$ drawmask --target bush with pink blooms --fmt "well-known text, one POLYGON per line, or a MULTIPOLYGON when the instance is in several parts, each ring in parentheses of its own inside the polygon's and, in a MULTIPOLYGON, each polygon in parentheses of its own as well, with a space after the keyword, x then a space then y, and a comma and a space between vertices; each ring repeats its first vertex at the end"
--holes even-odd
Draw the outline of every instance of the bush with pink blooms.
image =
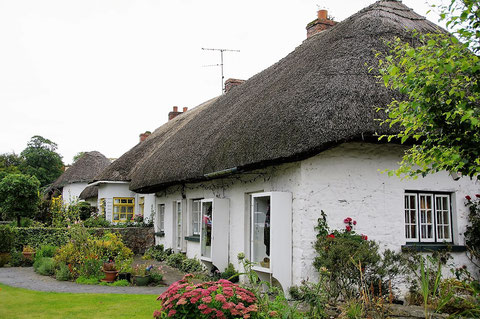
POLYGON ((154 312, 154 318, 255 318, 258 310, 257 299, 253 293, 227 280, 222 279, 214 282, 207 282, 195 284, 191 281, 192 275, 186 275, 183 279, 174 283, 163 293, 158 298, 161 304, 161 309, 154 312))
POLYGON ((326 219, 326 214, 322 211, 322 216, 318 220, 318 225, 314 228, 317 232, 317 239, 314 245, 317 255, 314 261, 314 267, 318 270, 321 277, 324 276, 327 291, 331 300, 346 299, 351 299, 357 297, 362 280, 369 285, 373 283, 376 288, 381 281, 382 289, 377 289, 379 294, 385 294, 389 292, 390 281, 394 279, 400 273, 401 261, 401 255, 389 250, 384 251, 383 256, 379 252, 379 246, 375 241, 369 240, 367 234, 359 234, 355 232, 357 221, 348 216, 342 220, 345 226, 342 230, 331 230, 328 225, 326 219), (359 270, 359 265, 361 265, 361 273, 359 270))

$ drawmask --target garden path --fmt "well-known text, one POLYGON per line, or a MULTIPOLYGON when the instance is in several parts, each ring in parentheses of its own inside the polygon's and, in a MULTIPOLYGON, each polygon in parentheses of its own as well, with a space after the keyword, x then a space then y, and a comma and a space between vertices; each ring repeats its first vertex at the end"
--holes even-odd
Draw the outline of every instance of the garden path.
POLYGON ((58 281, 52 277, 42 276, 34 272, 32 267, 6 267, 4 268, 0 268, 0 283, 10 286, 39 291, 53 292, 74 293, 79 293, 132 294, 154 294, 159 295, 167 289, 167 287, 139 287, 135 286, 121 287, 115 287, 95 285, 82 285, 67 281, 58 281))

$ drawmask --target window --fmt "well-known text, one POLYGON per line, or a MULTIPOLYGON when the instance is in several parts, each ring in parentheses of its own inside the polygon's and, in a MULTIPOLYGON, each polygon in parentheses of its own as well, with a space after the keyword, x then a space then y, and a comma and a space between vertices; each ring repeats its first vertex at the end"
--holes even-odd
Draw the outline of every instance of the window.
POLYGON ((159 232, 164 232, 165 228, 164 228, 165 210, 165 204, 159 204, 158 207, 157 224, 157 228, 159 232))
POLYGON ((213 215, 213 201, 201 201, 202 223, 202 228, 201 251, 201 256, 207 258, 212 258, 212 237, 213 215))
POLYGON ((450 195, 446 193, 414 192, 405 192, 405 236, 407 240, 423 242, 452 242, 452 214, 450 202, 450 195))
POLYGON ((178 202, 175 202, 176 225, 175 224, 176 230, 176 246, 177 250, 181 251, 182 249, 183 230, 182 227, 182 202, 180 201, 176 201, 178 202))
POLYGON ((102 216, 105 220, 106 216, 106 202, 105 198, 101 198, 100 201, 100 216, 102 216))
POLYGON ((268 194, 263 196, 252 196, 252 200, 251 219, 252 223, 251 230, 251 257, 252 261, 258 263, 265 268, 270 268, 270 197, 268 194))
POLYGON ((201 207, 201 200, 193 200, 192 203, 192 215, 191 213, 192 219, 192 234, 195 235, 200 235, 200 227, 201 207))
POLYGON ((113 221, 116 222, 124 222, 128 220, 132 220, 134 216, 134 205, 135 203, 134 198, 114 198, 113 209, 113 221))
POLYGON ((145 197, 140 197, 139 200, 139 215, 144 216, 144 207, 145 197))

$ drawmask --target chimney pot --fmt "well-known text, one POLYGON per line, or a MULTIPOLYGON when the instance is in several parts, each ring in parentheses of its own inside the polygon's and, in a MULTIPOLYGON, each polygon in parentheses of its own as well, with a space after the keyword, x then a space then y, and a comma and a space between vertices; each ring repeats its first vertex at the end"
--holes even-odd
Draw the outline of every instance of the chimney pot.
POLYGON ((230 78, 225 81, 225 93, 228 93, 232 88, 237 86, 245 82, 245 80, 236 79, 232 78, 230 78))
POLYGON ((189 107, 183 107, 183 112, 187 112, 188 108, 189 107))
POLYGON ((321 20, 327 20, 328 12, 329 11, 325 10, 321 9, 323 10, 318 10, 317 15, 318 19, 321 20))
POLYGON ((173 112, 178 112, 178 106, 173 106, 173 112))

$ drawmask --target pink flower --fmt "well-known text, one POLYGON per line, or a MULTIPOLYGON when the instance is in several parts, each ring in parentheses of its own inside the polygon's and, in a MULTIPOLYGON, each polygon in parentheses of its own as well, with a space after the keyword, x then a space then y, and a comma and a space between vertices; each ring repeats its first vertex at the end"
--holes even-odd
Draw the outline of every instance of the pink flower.
POLYGON ((350 227, 352 226, 347 225, 346 227, 346 231, 349 232, 350 232, 352 228, 350 227))
POLYGON ((465 198, 470 201, 471 199, 472 198, 468 195, 466 195, 465 198))
POLYGON ((171 317, 176 313, 176 310, 172 309, 171 309, 168 314, 168 315, 166 316, 171 317))
POLYGON ((157 318, 161 317, 162 313, 158 310, 155 310, 153 314, 154 319, 155 318, 157 318))
POLYGON ((277 317, 278 315, 279 314, 275 311, 270 311, 269 314, 270 317, 277 317))
POLYGON ((203 314, 208 314, 212 312, 214 310, 211 308, 207 308, 203 310, 200 312, 203 314))
POLYGON ((198 307, 199 310, 203 310, 207 308, 208 308, 208 306, 204 304, 200 304, 198 307))
POLYGON ((185 298, 181 298, 181 300, 180 298, 176 304, 178 307, 178 305, 182 305, 187 304, 187 300, 185 298))
POLYGON ((218 294, 215 296, 215 300, 220 302, 224 303, 226 302, 226 298, 221 294, 218 294))
POLYGON ((212 297, 210 296, 206 296, 208 297, 203 297, 202 300, 202 302, 208 303, 212 302, 212 297))

